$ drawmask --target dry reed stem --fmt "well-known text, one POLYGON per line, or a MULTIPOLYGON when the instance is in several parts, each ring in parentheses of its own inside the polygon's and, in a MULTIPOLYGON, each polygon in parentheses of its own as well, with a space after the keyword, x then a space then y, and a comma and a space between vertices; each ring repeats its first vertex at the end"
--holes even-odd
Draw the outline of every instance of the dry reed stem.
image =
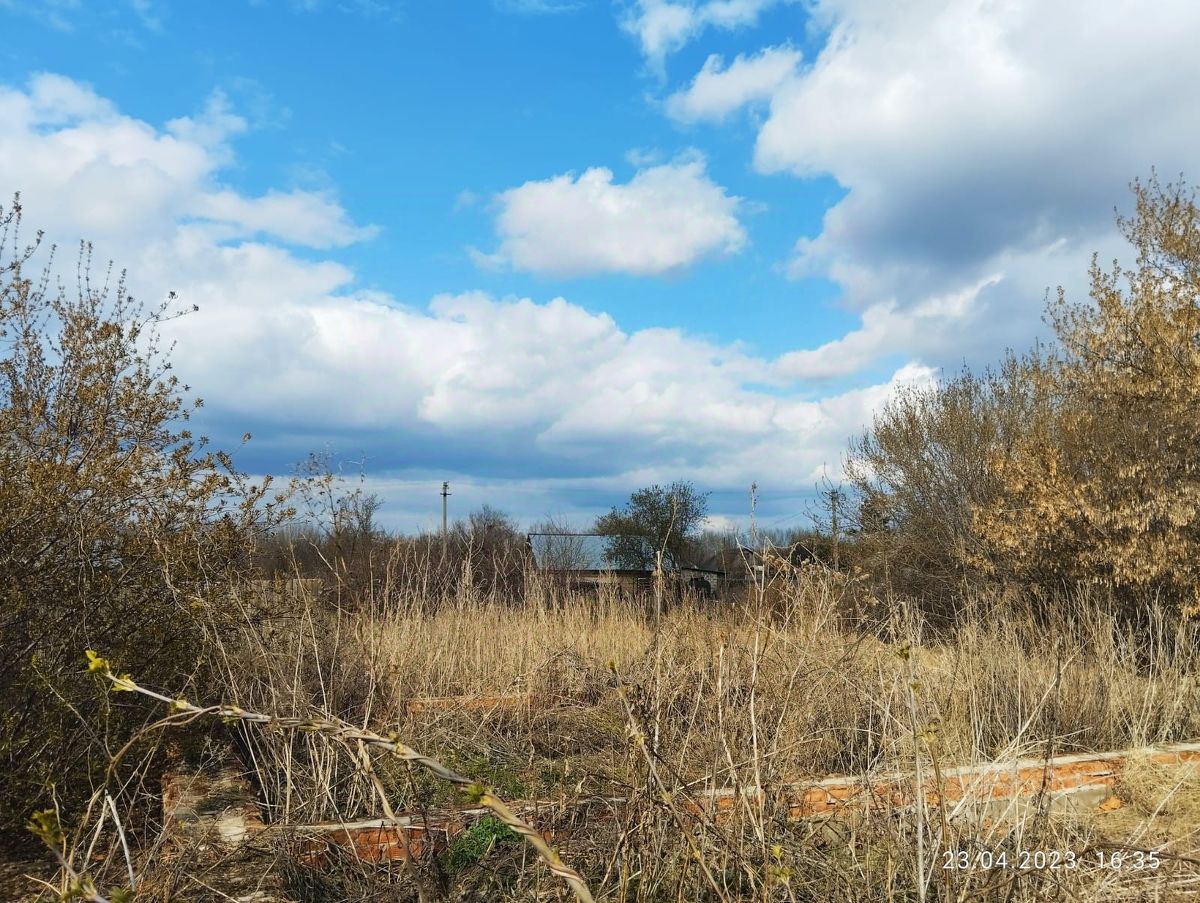
POLYGON ((466 789, 469 798, 492 811, 497 817, 533 847, 552 873, 566 882, 581 903, 594 903, 594 899, 582 875, 562 861, 558 854, 535 829, 519 817, 500 799, 486 787, 406 745, 395 735, 386 737, 336 719, 280 717, 249 711, 234 705, 198 706, 184 699, 172 698, 141 686, 128 675, 115 675, 106 661, 88 650, 89 670, 109 680, 114 690, 134 692, 167 704, 174 714, 220 717, 246 723, 320 734, 344 744, 358 744, 387 751, 402 760, 419 766, 441 780, 466 789))
MULTIPOLYGON (((1061 614, 1037 618, 982 595, 955 630, 930 636, 911 607, 896 604, 889 620, 871 624, 847 623, 841 612, 843 591, 832 582, 809 578, 767 587, 766 598, 720 606, 684 604, 666 609, 656 631, 642 605, 609 596, 471 594, 421 599, 421 591, 377 585, 352 608, 299 610, 305 649, 263 643, 249 630, 231 653, 224 696, 273 712, 308 712, 309 700, 358 725, 372 710, 375 723, 421 724, 425 748, 465 773, 494 768, 509 783, 579 797, 584 786, 601 797, 621 794, 631 779, 625 715, 604 663, 615 658, 630 686, 645 696, 635 707, 664 787, 650 784, 650 800, 634 793, 627 816, 591 850, 579 848, 594 884, 628 901, 715 895, 689 850, 688 839, 653 791, 667 789, 715 878, 728 898, 853 894, 878 881, 915 896, 936 861, 949 823, 953 843, 1063 842, 1077 830, 1039 815, 1012 823, 976 823, 951 796, 929 801, 923 833, 925 878, 916 876, 914 812, 897 819, 868 817, 832 850, 788 827, 779 800, 755 793, 807 775, 910 773, 919 754, 925 784, 941 787, 944 765, 1156 744, 1198 735, 1200 708, 1194 694, 1198 647, 1191 627, 1152 619, 1144 631, 1129 633, 1101 608, 1064 603, 1061 614), (539 700, 573 699, 549 710, 539 703, 494 718, 460 711, 411 713, 414 700, 463 694, 472 698, 527 692, 539 700), (747 790, 736 812, 709 829, 690 807, 697 784, 747 790), (772 873, 791 870, 792 889, 780 887, 772 873), (922 734, 936 724, 936 752, 922 734), (912 662, 897 653, 908 640, 912 662)), ((280 798, 291 791, 318 822, 369 805, 369 782, 337 765, 325 743, 307 750, 287 739, 254 746, 265 755, 263 777, 278 782, 280 798), (284 777, 274 766, 293 755, 301 765, 284 777)), ((954 891, 991 897, 997 890, 975 878, 954 875, 954 891)), ((393 794, 397 775, 378 770, 393 794)), ((944 896, 936 883, 927 887, 930 900, 944 896)))

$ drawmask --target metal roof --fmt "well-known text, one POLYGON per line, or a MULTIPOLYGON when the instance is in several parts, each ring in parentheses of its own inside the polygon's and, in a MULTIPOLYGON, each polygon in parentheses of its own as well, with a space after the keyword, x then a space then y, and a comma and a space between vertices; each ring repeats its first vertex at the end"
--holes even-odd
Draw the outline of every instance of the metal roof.
MULTIPOLYGON (((568 533, 530 533, 528 538, 536 566, 544 570, 574 570, 585 571, 630 570, 621 566, 610 554, 614 541, 621 538, 613 535, 568 533)), ((648 540, 643 540, 647 546, 648 558, 653 559, 653 552, 648 540)))

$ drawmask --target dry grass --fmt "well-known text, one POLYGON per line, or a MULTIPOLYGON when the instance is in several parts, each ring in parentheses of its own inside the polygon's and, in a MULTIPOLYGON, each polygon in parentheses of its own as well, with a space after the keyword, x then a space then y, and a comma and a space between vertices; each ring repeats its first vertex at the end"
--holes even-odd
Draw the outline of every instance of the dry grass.
MULTIPOLYGON (((693 600, 670 607, 656 624, 643 603, 612 594, 586 598, 531 579, 518 599, 463 579, 439 584, 411 562, 395 561, 353 587, 295 582, 279 593, 248 586, 237 600, 245 626, 213 633, 211 668, 223 701, 283 719, 343 721, 385 737, 397 735, 458 773, 490 785, 501 799, 543 801, 535 820, 602 901, 995 901, 1191 899, 1200 887, 1200 777, 1186 770, 1134 764, 1117 789, 1126 806, 1106 814, 1032 805, 1002 813, 993 806, 926 804, 823 822, 790 818, 785 787, 830 774, 916 773, 922 789, 936 788, 940 768, 1008 758, 1125 748, 1200 737, 1200 628, 1149 611, 1138 625, 1124 624, 1095 599, 1063 599, 1049 616, 987 594, 966 599, 958 625, 933 633, 902 601, 870 598, 859 583, 828 573, 799 569, 733 603, 693 600), (1018 857, 1024 849, 1074 853, 1077 867, 1063 870, 942 869, 948 850, 1018 857), (484 698, 524 693, 526 705, 411 707, 412 700, 446 696, 484 698), (1158 869, 1107 868, 1099 856, 1123 849, 1161 853, 1158 869), (720 788, 741 791, 737 805, 717 816, 704 795, 720 788)), ((460 791, 404 761, 323 733, 243 724, 235 733, 256 775, 267 819, 299 826, 462 806, 460 791)), ((562 900, 568 892, 514 835, 486 820, 458 837, 442 855, 390 870, 335 856, 319 868, 295 858, 288 867, 293 893, 303 903, 388 900, 562 900)), ((152 870, 139 881, 146 892, 183 885, 152 870)), ((124 863, 114 858, 97 876, 122 885, 124 863)))
MULTIPOLYGON (((957 628, 932 637, 902 604, 861 599, 853 585, 826 575, 800 573, 752 595, 746 604, 687 603, 671 609, 655 627, 642 605, 614 596, 582 599, 533 585, 521 601, 465 593, 434 600, 384 582, 336 608, 315 597, 298 600, 285 617, 222 646, 227 699, 284 716, 322 714, 404 736, 447 764, 493 785, 502 797, 559 801, 554 821, 566 860, 585 872, 599 900, 1005 900, 1170 898, 1191 892, 1193 864, 1173 859, 1151 873, 1099 869, 1087 857, 1097 844, 1143 842, 1182 855, 1195 849, 1194 834, 1160 830, 1173 807, 1188 813, 1187 786, 1170 787, 1156 812, 1138 802, 1105 823, 1035 810, 995 823, 969 807, 951 820, 934 807, 822 826, 788 820, 772 788, 807 777, 921 767, 926 783, 935 780, 932 768, 1009 756, 1121 748, 1200 736, 1197 629, 1151 614, 1135 630, 1084 598, 1065 602, 1050 621, 993 598, 973 598, 957 628), (954 872, 939 868, 945 849, 1074 849, 1085 866, 1062 873, 954 872), (527 707, 409 713, 408 701, 429 696, 514 694, 533 694, 527 707), (707 788, 755 789, 740 808, 716 823, 688 803, 707 788), (604 817, 578 803, 608 796, 627 801, 604 817), (871 622, 845 614, 864 609, 876 613, 871 622)), ((396 811, 454 806, 454 794, 398 764, 364 761, 313 735, 251 732, 246 735, 270 816, 297 824, 379 815, 374 774, 396 811)), ((424 884, 461 899, 550 899, 560 892, 547 873, 516 848, 498 842, 474 856, 435 860, 424 884)), ((308 900, 418 898, 412 878, 358 869, 353 880, 301 873, 308 900)))

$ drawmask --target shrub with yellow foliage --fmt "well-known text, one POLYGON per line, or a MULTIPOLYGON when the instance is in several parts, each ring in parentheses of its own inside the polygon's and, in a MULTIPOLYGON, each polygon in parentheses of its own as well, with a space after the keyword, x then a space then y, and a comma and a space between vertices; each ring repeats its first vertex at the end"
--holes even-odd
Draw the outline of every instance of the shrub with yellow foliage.
POLYGON ((1133 269, 1092 263, 1090 301, 1069 299, 1061 288, 1047 310, 1057 342, 1022 355, 1009 353, 998 367, 976 374, 966 371, 933 387, 901 390, 850 448, 846 470, 860 500, 859 558, 893 589, 925 599, 927 611, 952 614, 966 586, 992 581, 1044 595, 1085 586, 1109 590, 1132 614, 1154 599, 1186 613, 1200 613, 1200 282, 1200 216, 1194 191, 1182 182, 1163 186, 1155 177, 1134 184, 1135 212, 1117 223, 1138 254, 1133 269))
POLYGON ((989 573, 1035 587, 1089 584, 1110 587, 1132 610, 1151 599, 1165 601, 1190 614, 1200 610, 1200 214, 1194 190, 1182 182, 1163 186, 1154 176, 1146 183, 1134 182, 1135 214, 1117 223, 1138 254, 1135 268, 1091 266, 1091 304, 1069 300, 1061 288, 1048 317, 1060 344, 1055 354, 1023 375, 1033 389, 1052 398, 1052 416, 1031 422, 1011 449, 994 449, 987 459, 999 491, 973 506, 972 528, 980 542, 973 560, 989 573))

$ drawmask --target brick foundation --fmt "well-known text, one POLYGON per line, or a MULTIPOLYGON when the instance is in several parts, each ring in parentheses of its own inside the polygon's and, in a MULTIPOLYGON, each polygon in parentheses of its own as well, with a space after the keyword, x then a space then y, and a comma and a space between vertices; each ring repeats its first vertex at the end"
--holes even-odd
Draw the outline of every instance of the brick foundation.
MULTIPOLYGON (((1062 756, 1049 759, 1023 759, 943 769, 939 788, 932 765, 924 764, 920 789, 913 773, 834 777, 767 788, 728 788, 696 792, 676 803, 685 811, 720 822, 730 820, 741 805, 783 807, 791 820, 817 819, 908 807, 923 797, 926 805, 947 807, 949 818, 984 809, 1002 816, 1039 799, 1047 804, 1110 809, 1120 804, 1111 793, 1123 769, 1132 761, 1174 766, 1200 762, 1200 742, 1111 752, 1062 756)), ((194 856, 225 857, 229 874, 222 890, 231 900, 286 903, 279 880, 272 876, 268 854, 255 841, 265 831, 253 793, 238 764, 229 762, 212 772, 175 772, 163 782, 164 823, 173 850, 189 849, 194 856), (230 849, 245 851, 231 859, 230 849)), ((394 821, 376 819, 357 822, 301 826, 272 826, 271 833, 297 841, 302 857, 318 862, 336 848, 367 862, 396 862, 444 849, 451 839, 487 813, 484 808, 450 811, 400 814, 394 821)), ((534 826, 549 826, 564 808, 547 803, 511 803, 513 809, 534 826)), ((624 804, 624 799, 591 799, 569 804, 572 810, 594 809, 597 817, 608 818, 624 804)), ((470 697, 479 709, 526 704, 528 697, 470 697)), ((427 711, 462 707, 460 698, 413 701, 427 711)))

